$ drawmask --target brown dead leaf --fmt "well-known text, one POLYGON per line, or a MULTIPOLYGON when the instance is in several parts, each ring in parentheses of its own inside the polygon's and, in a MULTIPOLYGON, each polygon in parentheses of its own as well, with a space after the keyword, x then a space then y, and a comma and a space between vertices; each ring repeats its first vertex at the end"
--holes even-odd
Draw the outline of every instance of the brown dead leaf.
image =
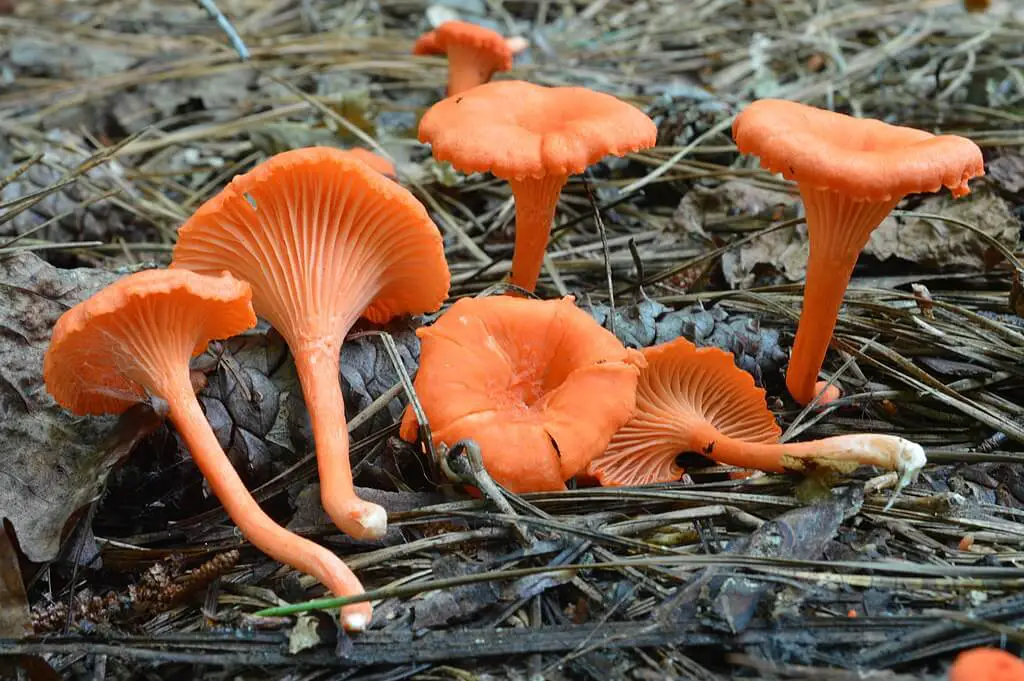
POLYGON ((1006 149, 1003 153, 988 163, 986 171, 991 180, 997 183, 1006 191, 1013 193, 1024 191, 1024 154, 1016 150, 1006 149))
POLYGON ((54 558, 58 552, 61 534, 70 516, 94 498, 110 467, 130 450, 137 440, 160 424, 160 420, 147 406, 128 411, 119 422, 111 418, 77 418, 56 405, 45 389, 41 374, 43 357, 56 319, 67 309, 115 279, 112 274, 97 269, 59 270, 31 254, 23 253, 0 259, 0 330, 0 455, 3 483, 0 487, 0 517, 11 521, 23 552, 31 561, 40 562, 54 558))
POLYGON ((728 220, 733 227, 744 224, 764 227, 774 221, 796 217, 794 206, 798 198, 793 194, 771 190, 738 180, 729 180, 715 187, 695 185, 681 200, 672 218, 673 225, 691 235, 708 238, 707 230, 716 223, 721 223, 728 220))
MULTIPOLYGON (((893 257, 912 262, 929 269, 951 271, 988 269, 996 255, 989 243, 971 231, 946 221, 927 218, 889 216, 872 234, 863 253, 884 261, 893 257)), ((770 233, 722 256, 722 267, 725 278, 732 288, 741 288, 753 285, 759 270, 769 267, 790 281, 801 281, 805 277, 808 252, 808 242, 804 225, 770 233)), ((1019 227, 1006 202, 980 184, 968 199, 955 200, 946 193, 927 196, 913 212, 946 216, 970 224, 1012 249, 1016 247, 1019 227)))
POLYGON ((0 527, 0 638, 18 638, 31 633, 31 617, 16 550, 7 532, 0 527))
MULTIPOLYGON (((992 265, 992 246, 969 230, 942 220, 919 218, 899 218, 890 216, 875 230, 864 252, 881 260, 896 257, 936 270, 986 270, 992 265)), ((928 196, 914 212, 940 215, 971 224, 1012 250, 1016 249, 1019 227, 1006 202, 982 185, 978 185, 973 193, 965 199, 956 200, 946 193, 928 196)))
MULTIPOLYGON (((17 552, 12 539, 5 528, 0 527, 0 638, 17 639, 32 633, 31 613, 29 609, 17 552)), ((23 674, 33 681, 48 681, 61 678, 48 663, 38 656, 28 655, 20 655, 0 658, 0 678, 23 678, 23 674)))

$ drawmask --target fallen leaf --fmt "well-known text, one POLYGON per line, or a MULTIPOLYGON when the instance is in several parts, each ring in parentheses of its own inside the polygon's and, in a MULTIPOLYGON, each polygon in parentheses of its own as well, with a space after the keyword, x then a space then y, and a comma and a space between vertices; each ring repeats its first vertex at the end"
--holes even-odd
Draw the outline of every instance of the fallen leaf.
POLYGON ((138 440, 159 425, 160 419, 144 404, 118 418, 78 418, 56 405, 45 389, 42 379, 42 361, 56 319, 65 311, 115 279, 111 273, 93 269, 60 270, 27 252, 0 259, 0 328, 4 332, 0 338, 0 459, 4 462, 0 492, 0 517, 11 521, 22 551, 33 563, 53 559, 58 553, 62 531, 71 516, 95 497, 112 465, 129 452, 138 440))
POLYGON ((987 164, 986 172, 989 178, 998 184, 1006 191, 1013 193, 1024 191, 1024 153, 1008 148, 987 164))
MULTIPOLYGON (((986 270, 991 267, 993 246, 974 233, 958 225, 941 220, 911 217, 907 218, 890 216, 873 233, 863 253, 884 261, 893 256, 933 269, 945 271, 986 270)), ((1008 204, 991 191, 979 185, 968 198, 957 200, 945 193, 928 196, 913 212, 940 215, 970 224, 1013 251, 1017 245, 1020 225, 1010 212, 1008 204)))
POLYGON ((776 191, 738 180, 730 180, 714 186, 694 185, 680 201, 672 219, 672 224, 687 233, 707 237, 707 229, 717 223, 729 222, 730 227, 744 226, 753 227, 764 227, 774 221, 796 217, 795 205, 798 197, 794 194, 782 191, 776 191))
MULTIPOLYGON (((843 521, 859 512, 863 502, 863 488, 851 486, 833 491, 827 499, 810 506, 799 507, 763 524, 751 534, 732 542, 723 553, 764 558, 783 557, 788 559, 807 560, 819 558, 835 535, 843 521)), ((707 607, 722 619, 733 633, 740 633, 749 625, 770 584, 739 570, 714 566, 700 570, 657 610, 657 617, 665 622, 689 620, 701 606, 707 607)), ((781 599, 784 593, 776 591, 772 595, 781 599)))
MULTIPOLYGON (((931 270, 952 271, 987 270, 998 255, 987 241, 970 230, 944 220, 916 217, 888 216, 872 234, 863 253, 883 261, 896 257, 931 270)), ((769 233, 723 255, 722 268, 726 280, 732 288, 745 288, 757 284, 759 277, 769 270, 792 282, 802 281, 806 275, 808 244, 805 225, 769 233)), ((945 193, 926 196, 912 212, 939 215, 970 224, 1012 250, 1017 246, 1019 227, 1006 202, 980 184, 968 198, 956 200, 945 193)))
MULTIPOLYGON (((495 582, 482 582, 427 593, 423 598, 414 602, 412 608, 416 628, 442 626, 470 616, 498 602, 502 594, 501 588, 495 582)), ((481 573, 487 568, 482 563, 468 562, 453 555, 439 557, 433 561, 432 570, 434 579, 444 579, 481 573)))
POLYGON ((31 617, 16 550, 7 532, 0 527, 0 638, 19 638, 32 632, 31 617))
POLYGON ((290 654, 294 655, 304 650, 315 647, 320 644, 320 638, 318 630, 318 620, 313 616, 304 613, 299 615, 294 625, 289 632, 288 639, 289 644, 288 648, 290 654))

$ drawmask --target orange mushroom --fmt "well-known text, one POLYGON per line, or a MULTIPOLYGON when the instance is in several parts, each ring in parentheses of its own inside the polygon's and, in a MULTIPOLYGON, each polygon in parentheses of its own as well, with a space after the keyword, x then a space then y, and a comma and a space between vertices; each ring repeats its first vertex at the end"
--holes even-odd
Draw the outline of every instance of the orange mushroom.
POLYGON ((641 372, 637 390, 637 410, 633 418, 614 435, 606 451, 592 461, 587 471, 605 485, 635 485, 678 480, 684 472, 676 463, 677 454, 691 452, 701 454, 719 463, 774 472, 805 469, 811 464, 841 468, 859 464, 875 465, 899 471, 902 486, 914 479, 926 461, 920 445, 895 436, 868 434, 847 435, 799 443, 776 443, 781 432, 765 402, 764 391, 756 387, 751 376, 735 366, 732 355, 717 348, 698 348, 683 338, 642 350, 648 365, 641 372))
POLYGON ((990 648, 975 648, 963 652, 958 655, 949 672, 949 681, 1024 681, 1024 662, 1018 657, 1000 649, 990 648))
POLYGON ((345 156, 364 163, 372 169, 386 176, 393 178, 397 176, 396 168, 392 162, 386 158, 363 148, 351 148, 341 151, 345 156))
POLYGON ((447 92, 450 97, 489 81, 496 71, 509 71, 512 67, 514 53, 526 47, 521 39, 506 39, 497 32, 471 23, 451 19, 441 24, 438 28, 423 35, 413 44, 413 55, 447 55, 449 74, 447 92))
POLYGON ((518 81, 501 81, 482 85, 455 97, 451 97, 431 107, 420 121, 419 141, 431 144, 434 157, 464 172, 489 172, 510 182, 516 205, 516 236, 510 282, 532 292, 539 274, 559 195, 569 176, 580 172, 607 155, 621 156, 656 144, 656 127, 651 119, 635 107, 609 95, 575 87, 546 87, 518 81))
POLYGON ((357 539, 383 536, 387 523, 385 509, 356 497, 352 481, 345 411, 339 380, 339 355, 343 339, 360 315, 378 324, 400 315, 437 310, 447 295, 450 280, 440 234, 421 204, 404 188, 333 148, 307 148, 282 153, 237 177, 218 195, 206 203, 180 228, 172 266, 207 273, 225 270, 252 284, 254 309, 283 335, 292 353, 312 423, 324 508, 338 527, 357 539))
MULTIPOLYGON (((591 458, 604 451, 612 434, 630 418, 635 406, 639 353, 625 348, 613 335, 573 304, 572 297, 548 301, 497 296, 477 299, 461 298, 431 326, 416 331, 421 340, 420 366, 415 381, 416 392, 426 413, 435 442, 451 445, 462 439, 472 439, 479 445, 486 470, 492 478, 514 492, 564 490, 564 482, 586 467, 591 458)), ((411 410, 406 410, 400 435, 410 443, 417 438, 417 421, 411 410)))
MULTIPOLYGON (((169 418, 188 446, 193 458, 232 520, 253 545, 280 561, 316 577, 339 597, 363 593, 361 584, 344 562, 330 551, 277 525, 255 502, 218 443, 194 393, 190 378, 189 359, 203 352, 210 340, 230 337, 256 325, 249 285, 226 274, 213 277, 186 271, 147 270, 123 278, 63 314, 56 324, 42 369, 47 389, 57 402, 77 415, 120 413, 152 396, 166 402, 169 418)), ((342 612, 343 625, 350 630, 364 630, 372 611, 367 603, 345 607, 342 612)))
MULTIPOLYGON (((803 306, 787 376, 787 388, 801 405, 812 401, 825 385, 816 382, 834 329, 842 299, 858 257, 874 229, 906 194, 939 191, 945 184, 956 198, 969 193, 968 180, 984 173, 981 151, 971 140, 955 136, 936 136, 924 131, 861 119, 784 100, 760 100, 747 107, 733 122, 733 136, 740 152, 759 156, 763 167, 797 183, 805 208, 810 247, 803 306)), ((820 403, 835 400, 840 392, 834 387, 823 395, 820 403)))

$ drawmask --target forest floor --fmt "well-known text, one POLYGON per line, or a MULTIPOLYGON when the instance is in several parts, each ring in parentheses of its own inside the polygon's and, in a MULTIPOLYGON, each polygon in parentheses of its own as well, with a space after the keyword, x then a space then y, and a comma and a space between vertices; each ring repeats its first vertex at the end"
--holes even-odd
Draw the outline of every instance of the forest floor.
MULTIPOLYGON (((992 644, 1019 652, 1024 639, 1024 312, 1018 281, 1024 191, 1024 8, 1015 0, 993 0, 986 12, 967 13, 960 0, 453 0, 217 0, 251 57, 244 62, 216 22, 196 4, 168 0, 0 0, 0 284, 1 455, 11 482, 0 488, 1 661, 35 678, 446 679, 939 680, 959 649, 992 644), (930 465, 892 504, 894 476, 867 469, 821 478, 769 474, 734 481, 723 468, 691 457, 682 482, 643 488, 591 488, 509 497, 513 515, 451 487, 419 451, 396 438, 402 405, 399 372, 373 335, 351 340, 342 359, 358 486, 388 508, 392 530, 377 543, 349 541, 322 516, 302 403, 281 339, 266 330, 224 343, 200 359, 203 405, 244 479, 275 518, 343 555, 376 598, 372 630, 350 639, 320 612, 280 618, 254 615, 262 608, 316 598, 323 588, 243 543, 173 433, 145 408, 114 420, 70 418, 44 394, 39 365, 55 317, 120 273, 169 261, 177 226, 235 175, 275 152, 309 145, 382 146, 444 233, 455 297, 478 294, 503 281, 511 254, 512 214, 507 184, 488 176, 462 176, 437 163, 415 138, 418 119, 444 92, 446 61, 410 55, 413 39, 439 21, 457 16, 530 41, 508 77, 550 85, 584 85, 642 106, 659 125, 658 147, 597 166, 565 187, 539 296, 570 295, 602 321, 614 303, 616 334, 637 347, 678 335, 726 349, 763 385, 787 438, 872 431, 896 434, 923 445, 930 465), (947 193, 907 197, 873 236, 855 272, 825 369, 838 374, 845 396, 827 407, 804 412, 786 395, 782 378, 798 315, 807 249, 796 189, 737 153, 728 132, 733 115, 762 96, 785 98, 974 140, 984 151, 987 174, 958 202, 947 193), (609 255, 605 258, 594 205, 603 219, 609 255)), ((410 322, 391 328, 405 369, 414 373, 419 349, 410 322)))

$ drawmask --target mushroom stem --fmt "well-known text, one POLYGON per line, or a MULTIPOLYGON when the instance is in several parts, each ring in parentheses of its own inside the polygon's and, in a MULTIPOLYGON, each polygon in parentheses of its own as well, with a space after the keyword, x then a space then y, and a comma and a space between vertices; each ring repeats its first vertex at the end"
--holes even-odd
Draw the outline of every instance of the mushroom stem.
POLYGON ((471 46, 455 44, 450 44, 447 49, 448 67, 448 86, 447 93, 450 97, 489 81, 495 70, 494 66, 480 50, 471 46))
MULTIPOLYGON (((252 497, 220 446, 194 394, 186 369, 174 377, 162 396, 169 404, 169 418, 187 445, 194 460, 232 520, 251 543, 269 556, 315 577, 338 597, 363 594, 363 587, 351 570, 340 558, 324 548, 283 528, 265 513, 252 497)), ((341 608, 342 625, 349 631, 362 631, 370 621, 371 607, 369 603, 358 603, 341 608)))
POLYGON ((516 217, 516 227, 514 252, 509 282, 531 292, 535 289, 542 265, 559 196, 568 179, 565 175, 550 175, 546 177, 514 179, 509 181, 515 199, 516 217))
POLYGON ((872 465, 899 473, 901 487, 914 480, 927 461, 921 445, 896 436, 876 434, 858 434, 838 436, 812 441, 789 443, 753 443, 723 435, 708 424, 695 428, 693 441, 700 443, 696 450, 717 462, 735 466, 773 472, 806 469, 808 464, 844 470, 856 465, 872 465))
POLYGON ((290 344, 312 426, 321 487, 321 499, 325 510, 340 530, 357 539, 379 538, 385 534, 387 527, 387 513, 381 506, 359 499, 354 490, 349 457, 349 441, 343 395, 339 380, 340 344, 327 338, 316 342, 290 344))
MULTIPOLYGON (((810 249, 804 292, 803 306, 786 378, 787 388, 797 402, 807 404, 816 397, 822 386, 816 383, 835 327, 841 305, 859 255, 873 231, 898 203, 899 198, 883 201, 858 201, 831 190, 801 186, 800 191, 805 207, 810 249)), ((838 390, 829 390, 820 401, 826 403, 839 397, 838 390)))

